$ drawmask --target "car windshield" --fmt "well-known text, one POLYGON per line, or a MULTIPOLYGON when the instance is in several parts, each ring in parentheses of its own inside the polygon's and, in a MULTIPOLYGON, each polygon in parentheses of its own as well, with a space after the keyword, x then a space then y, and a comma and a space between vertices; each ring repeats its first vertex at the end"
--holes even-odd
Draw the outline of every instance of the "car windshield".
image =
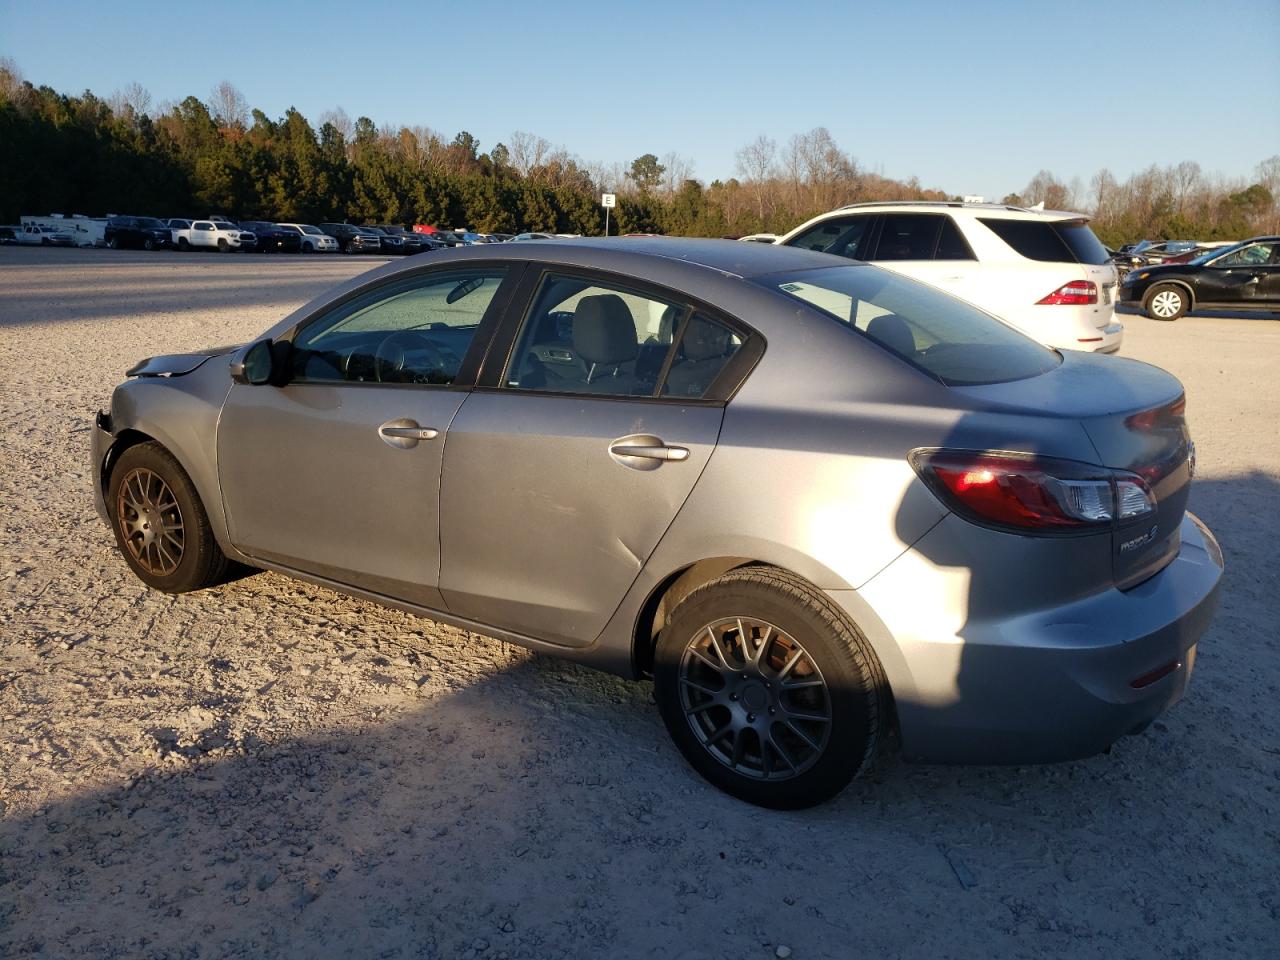
POLYGON ((141 217, 138 220, 139 225, 147 228, 164 229, 168 229, 167 225, 157 218, 141 217))
POLYGON ((948 385, 973 385, 1024 379, 1049 371, 1061 363, 1060 355, 984 312, 928 286, 875 267, 848 265, 757 277, 755 282, 804 302, 948 385))
POLYGON ((302 225, 300 228, 302 232, 311 235, 323 235, 323 231, 316 227, 311 225, 302 225))

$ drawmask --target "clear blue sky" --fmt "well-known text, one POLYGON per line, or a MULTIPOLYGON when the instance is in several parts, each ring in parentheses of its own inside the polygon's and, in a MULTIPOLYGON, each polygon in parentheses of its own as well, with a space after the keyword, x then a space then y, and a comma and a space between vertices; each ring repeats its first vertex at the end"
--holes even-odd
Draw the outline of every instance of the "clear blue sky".
POLYGON ((683 154, 703 181, 734 175, 734 150, 763 132, 779 141, 821 124, 864 166, 898 178, 916 174, 925 185, 995 197, 1020 188, 1042 167, 1066 181, 1108 167, 1120 178, 1149 165, 1195 160, 1207 171, 1242 177, 1280 148, 1280 3, 1125 2, 909 2, 651 2, 633 3, 480 0, 429 3, 226 0, 211 3, 0 0, 0 55, 13 58, 28 79, 64 92, 109 94, 136 80, 158 101, 207 96, 216 83, 229 78, 255 107, 277 118, 292 104, 312 120, 335 106, 382 123, 429 126, 449 136, 466 128, 488 149, 518 129, 538 134, 589 161, 628 162, 644 152, 683 154))

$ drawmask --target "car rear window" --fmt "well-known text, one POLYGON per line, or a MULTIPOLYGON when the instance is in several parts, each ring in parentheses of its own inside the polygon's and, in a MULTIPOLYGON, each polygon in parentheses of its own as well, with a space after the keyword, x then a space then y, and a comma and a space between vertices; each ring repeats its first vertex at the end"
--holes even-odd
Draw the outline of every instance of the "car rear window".
POLYGON ((956 386, 995 383, 1029 378, 1051 370, 1062 361, 1058 354, 990 315, 929 286, 875 267, 851 264, 755 278, 754 282, 806 303, 944 383, 956 386))
POLYGON ((1076 262, 1084 264, 1104 264, 1108 262, 1106 250, 1084 221, 1061 221, 979 218, 980 222, 991 230, 1020 255, 1029 259, 1044 262, 1076 262))

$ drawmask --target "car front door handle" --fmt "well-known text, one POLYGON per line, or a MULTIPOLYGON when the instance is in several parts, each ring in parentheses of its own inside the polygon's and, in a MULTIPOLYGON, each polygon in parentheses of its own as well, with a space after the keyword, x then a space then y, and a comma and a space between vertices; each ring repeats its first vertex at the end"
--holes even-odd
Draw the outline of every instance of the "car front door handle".
POLYGON ((439 433, 437 429, 421 426, 415 421, 409 418, 398 418, 386 422, 378 427, 378 434, 388 445, 401 449, 408 449, 417 445, 419 441, 435 439, 439 433))
POLYGON ((609 451, 616 456, 637 458, 661 461, 685 461, 689 455, 689 450, 684 447, 662 444, 615 443, 610 446, 609 451))

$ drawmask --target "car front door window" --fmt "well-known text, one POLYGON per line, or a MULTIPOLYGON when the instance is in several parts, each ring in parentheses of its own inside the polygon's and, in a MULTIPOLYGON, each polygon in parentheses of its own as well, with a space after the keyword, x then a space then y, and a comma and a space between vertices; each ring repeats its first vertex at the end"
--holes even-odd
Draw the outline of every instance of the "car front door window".
POLYGON ((456 272, 408 281, 347 303, 302 330, 294 341, 292 355, 292 379, 296 382, 365 382, 446 386, 453 382, 482 319, 502 281, 504 270, 498 269, 456 272))

